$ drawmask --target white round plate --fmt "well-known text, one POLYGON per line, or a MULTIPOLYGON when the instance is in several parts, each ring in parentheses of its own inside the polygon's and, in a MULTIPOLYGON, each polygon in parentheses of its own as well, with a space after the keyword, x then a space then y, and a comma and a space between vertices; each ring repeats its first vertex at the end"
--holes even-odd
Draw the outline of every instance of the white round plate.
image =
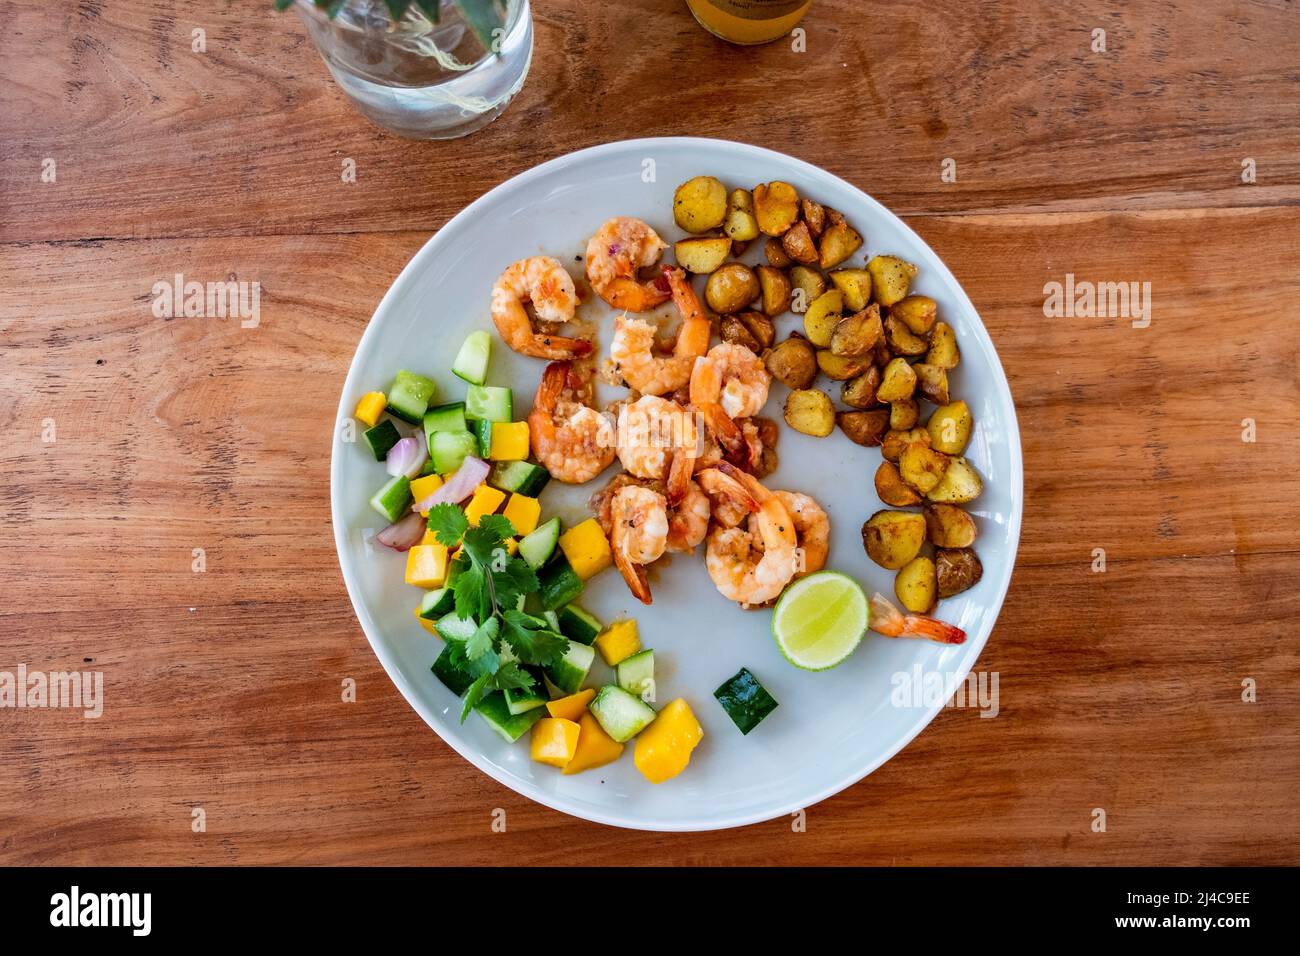
MULTIPOLYGON (((395 685, 430 726, 467 760, 510 788, 549 807, 592 821, 647 830, 705 830, 752 824, 810 806, 864 777, 901 749, 931 720, 943 702, 899 698, 897 675, 937 672, 954 681, 966 676, 990 634, 1011 579, 1021 520, 1022 459, 1014 405, 998 356, 972 304, 938 256, 896 216, 849 183, 803 161, 749 145, 697 137, 631 140, 582 150, 535 167, 492 190, 457 215, 414 256, 384 297, 362 338, 343 388, 332 453, 331 500, 335 538, 346 586, 366 636, 395 685), (680 777, 652 786, 635 768, 630 750, 612 765, 568 777, 530 760, 527 737, 509 745, 475 715, 459 723, 460 701, 430 673, 442 643, 421 628, 411 614, 420 593, 403 582, 404 556, 367 542, 382 523, 367 501, 387 475, 359 443, 344 442, 345 423, 364 392, 386 389, 397 370, 408 368, 436 379, 439 402, 463 398, 464 386, 448 369, 468 332, 491 327, 490 287, 505 265, 537 253, 555 255, 581 280, 586 241, 607 218, 624 214, 645 219, 670 243, 682 235, 672 222, 672 195, 679 182, 710 173, 732 188, 788 180, 803 195, 840 210, 866 240, 848 266, 880 253, 896 254, 920 267, 913 288, 938 300, 941 316, 955 328, 963 360, 951 377, 952 394, 969 403, 977 424, 966 455, 985 479, 985 492, 971 507, 981 531, 975 546, 985 569, 979 585, 940 604, 939 615, 967 631, 968 641, 956 647, 868 634, 848 661, 828 672, 806 673, 785 662, 771 636, 769 610, 743 611, 718 595, 699 557, 679 556, 652 575, 654 606, 641 607, 613 568, 590 581, 579 602, 605 622, 629 615, 638 618, 644 646, 655 649, 660 704, 684 696, 704 727, 703 740, 680 777), (712 693, 743 666, 751 670, 780 704, 749 736, 741 736, 712 693)), ((765 483, 813 495, 831 515, 832 531, 829 565, 893 599, 893 575, 867 560, 859 536, 863 521, 882 506, 872 486, 880 450, 858 447, 838 432, 821 440, 781 426, 780 467, 765 483)), ((526 416, 544 363, 512 353, 495 339, 489 382, 514 388, 516 419, 526 416)), ((568 523, 587 517, 586 498, 614 471, 581 488, 551 483, 542 495, 545 515, 558 514, 568 523)), ((578 314, 600 320, 599 348, 607 356, 613 312, 593 296, 578 314)), ((779 420, 787 389, 774 382, 765 414, 779 420)), ((590 684, 599 685, 612 677, 598 656, 590 684)), ((795 315, 777 320, 780 339, 799 324, 795 315)), ((744 260, 757 261, 762 243, 753 243, 744 260)), ((624 390, 604 387, 602 405, 624 390)))

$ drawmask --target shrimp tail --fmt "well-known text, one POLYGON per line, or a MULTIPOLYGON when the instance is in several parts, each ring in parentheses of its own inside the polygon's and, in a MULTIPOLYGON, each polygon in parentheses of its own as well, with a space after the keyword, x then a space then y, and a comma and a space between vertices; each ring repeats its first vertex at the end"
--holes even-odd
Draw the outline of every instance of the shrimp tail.
POLYGON ((904 614, 879 593, 875 593, 869 601, 869 628, 888 637, 926 639, 937 643, 954 645, 965 643, 966 635, 962 629, 932 617, 916 614, 904 614))
POLYGON ((713 402, 698 403, 697 407, 711 433, 722 447, 729 461, 739 464, 748 462, 750 455, 748 445, 741 429, 732 419, 727 416, 721 405, 713 402))
POLYGON ((629 559, 624 553, 623 548, 616 544, 613 550, 614 561, 633 595, 645 605, 651 605, 652 597, 645 568, 629 559))
POLYGON ((550 412, 554 411, 564 390, 568 384, 572 365, 570 361, 564 360, 550 362, 544 370, 534 402, 535 408, 550 412))

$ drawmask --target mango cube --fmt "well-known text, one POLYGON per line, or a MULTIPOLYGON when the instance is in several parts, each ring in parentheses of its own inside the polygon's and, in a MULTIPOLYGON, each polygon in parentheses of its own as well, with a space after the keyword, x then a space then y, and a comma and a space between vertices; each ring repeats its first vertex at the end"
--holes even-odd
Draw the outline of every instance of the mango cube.
MULTIPOLYGON (((410 485, 410 491, 413 501, 417 503, 430 495, 444 484, 442 477, 436 474, 430 474, 411 480, 410 485)), ((427 515, 427 511, 421 513, 427 515)))
POLYGON ((516 493, 512 493, 502 513, 510 520, 517 534, 521 536, 529 534, 536 529, 542 508, 538 499, 516 493))
POLYGON ((505 493, 486 484, 481 484, 475 491, 465 509, 465 514, 471 526, 477 526, 481 517, 485 515, 493 514, 505 499, 505 493))
POLYGON ((408 553, 405 576, 406 583, 428 589, 441 587, 445 580, 448 561, 448 549, 440 544, 421 544, 410 547, 408 553))
POLYGON ((623 750, 624 745, 615 741, 607 734, 593 715, 588 711, 581 714, 578 723, 580 731, 576 749, 572 757, 564 767, 562 773, 568 775, 608 764, 618 759, 623 750))
POLYGON ((585 581, 612 564, 612 555, 608 540, 598 521, 594 518, 589 518, 564 532, 559 539, 559 545, 574 570, 581 579, 585 581))
POLYGON ((613 623, 595 639, 594 643, 607 664, 612 667, 641 649, 638 627, 635 619, 625 619, 613 623))
POLYGON ((530 434, 527 422, 497 422, 492 424, 489 458, 498 461, 524 460, 529 456, 530 434))
POLYGON ((545 706, 552 717, 561 718, 576 722, 586 713, 588 705, 595 695, 596 691, 592 688, 587 688, 572 695, 548 702, 545 706))
POLYGON ((681 773, 688 764, 692 752, 704 735, 702 728, 684 699, 678 698, 664 707, 655 719, 637 738, 634 753, 634 760, 637 767, 649 781, 657 785, 681 773))
POLYGON ((374 427, 387 406, 387 400, 385 394, 381 392, 370 392, 363 396, 358 403, 354 411, 354 417, 369 427, 374 427))
POLYGON ((421 617, 417 614, 416 616, 418 621, 425 630, 437 637, 442 637, 436 629, 436 622, 421 617))
POLYGON ((574 755, 578 744, 580 729, 579 724, 567 719, 548 717, 540 720, 533 726, 531 740, 531 756, 534 761, 562 768, 568 764, 574 755))

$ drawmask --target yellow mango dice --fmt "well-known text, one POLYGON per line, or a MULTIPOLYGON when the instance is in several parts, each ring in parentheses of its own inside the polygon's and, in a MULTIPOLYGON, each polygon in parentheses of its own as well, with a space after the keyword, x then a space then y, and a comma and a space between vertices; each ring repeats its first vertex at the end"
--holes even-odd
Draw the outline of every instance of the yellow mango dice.
POLYGON ((419 587, 430 589, 442 586, 445 580, 448 561, 448 552, 446 547, 436 543, 415 545, 408 550, 405 577, 406 583, 419 587))
POLYGON ((354 417, 369 427, 374 427, 387 406, 386 396, 381 392, 370 392, 363 396, 358 403, 354 411, 354 417))
POLYGON ((516 493, 512 493, 503 511, 503 515, 510 520, 517 534, 521 536, 529 534, 537 527, 541 510, 541 505, 538 499, 516 493))
POLYGON ((681 773, 687 767, 692 752, 703 737, 703 730, 686 701, 680 697, 666 705, 651 724, 637 737, 634 753, 634 761, 638 769, 652 783, 661 783, 681 773))
POLYGON ((465 509, 465 514, 471 526, 477 526, 481 517, 485 515, 493 514, 505 499, 505 493, 486 484, 481 484, 475 491, 465 509))
POLYGON ((526 460, 529 454, 530 431, 527 422, 497 422, 492 425, 491 441, 488 457, 494 461, 526 460))
POLYGON ((441 637, 435 626, 437 622, 420 617, 417 612, 416 617, 422 627, 431 634, 437 637, 441 637))
POLYGON ((585 581, 612 564, 612 553, 607 539, 598 521, 594 518, 590 518, 567 530, 559 537, 559 545, 571 565, 580 578, 585 581))
POLYGON ((568 764, 575 754, 579 740, 580 730, 579 724, 567 719, 548 717, 540 720, 533 726, 531 740, 531 756, 534 761, 562 768, 568 764))
POLYGON ((635 619, 624 619, 613 623, 595 639, 594 643, 607 664, 612 667, 641 649, 638 626, 635 619))
POLYGON ((595 695, 595 689, 587 688, 572 695, 548 702, 546 706, 552 717, 561 718, 577 722, 586 711, 588 705, 595 695))
MULTIPOLYGON (((444 484, 442 477, 436 474, 430 474, 411 480, 410 485, 410 490, 413 501, 417 503, 430 495, 444 484)), ((421 513, 427 515, 427 511, 421 513)))
POLYGON ((426 528, 426 529, 420 543, 425 545, 432 544, 438 544, 436 533, 430 529, 426 528))
POLYGON ((606 733, 592 714, 586 710, 577 721, 580 731, 575 752, 562 771, 564 775, 575 774, 585 770, 605 765, 617 760, 623 751, 624 745, 615 741, 606 733))

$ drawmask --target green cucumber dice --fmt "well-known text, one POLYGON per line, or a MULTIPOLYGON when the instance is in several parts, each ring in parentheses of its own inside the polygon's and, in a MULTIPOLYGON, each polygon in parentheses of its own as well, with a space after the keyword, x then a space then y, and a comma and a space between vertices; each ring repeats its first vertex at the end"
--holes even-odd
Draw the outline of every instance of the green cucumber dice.
POLYGON ((620 688, 647 702, 654 699, 654 658, 652 649, 646 649, 626 658, 616 666, 616 681, 620 688))
POLYGON ((539 595, 544 609, 555 610, 575 600, 582 592, 584 585, 582 580, 573 569, 567 559, 560 557, 538 573, 540 586, 539 595))
POLYGON ((767 691, 748 669, 743 668, 714 692, 715 697, 741 732, 746 735, 777 707, 778 703, 767 691))
POLYGON ((564 656, 545 668, 545 674, 552 684, 567 694, 577 693, 581 689, 594 660, 595 654, 594 648, 570 641, 564 656))
POLYGON ((423 427, 428 447, 432 445, 432 436, 438 432, 463 432, 467 430, 467 423, 464 413, 464 402, 458 402, 441 405, 428 410, 423 417, 423 427))
POLYGON ((417 609, 418 616, 424 619, 435 621, 450 612, 454 609, 454 595, 451 588, 443 587, 426 592, 417 609))
POLYGON ((589 705, 590 710, 600 725, 611 738, 620 743, 626 742, 650 724, 657 716, 654 710, 637 697, 614 685, 606 685, 596 695, 589 705))
POLYGON ((539 570, 548 562, 556 550, 560 534, 560 518, 554 517, 536 528, 519 541, 519 554, 532 569, 539 570))
POLYGON ((453 641, 466 641, 477 631, 477 625, 472 618, 461 617, 455 611, 447 614, 437 620, 435 627, 439 634, 444 640, 453 641))
POLYGON ((489 485, 503 491, 536 498, 550 480, 550 473, 540 465, 522 461, 502 461, 493 464, 487 480, 489 485))
POLYGON ((448 474, 457 470, 467 456, 476 454, 478 450, 477 441, 473 434, 468 431, 458 432, 440 432, 433 433, 430 445, 430 455, 436 471, 441 474, 448 474))
POLYGON ((376 460, 385 460, 389 451, 401 438, 401 434, 391 420, 385 419, 363 433, 363 438, 374 455, 376 460))
POLYGON ((560 609, 557 615, 559 622, 558 630, 566 637, 581 644, 591 645, 603 629, 603 624, 589 612, 575 604, 569 604, 560 609))
POLYGON ((409 479, 402 474, 389 479, 370 499, 370 505, 390 522, 397 522, 412 502, 409 479))
POLYGON ((510 388, 495 386, 471 385, 467 389, 465 403, 465 413, 468 419, 498 422, 509 422, 513 420, 512 392, 510 388))
POLYGON ((527 688, 507 688, 503 691, 508 709, 512 715, 519 715, 536 708, 544 707, 548 700, 540 672, 534 673, 535 683, 527 688))
POLYGON ((449 643, 443 649, 431 668, 434 675, 458 697, 463 696, 476 677, 452 665, 452 649, 449 643))
POLYGON ((496 732, 509 742, 515 742, 548 712, 544 707, 535 708, 519 715, 511 714, 503 692, 494 691, 481 699, 473 708, 496 732))
POLYGON ((453 373, 463 380, 473 385, 481 385, 485 382, 491 351, 491 335, 486 331, 480 330, 471 333, 463 343, 452 366, 453 373))
POLYGON ((474 420, 472 430, 476 437, 479 451, 478 455, 485 459, 489 458, 492 444, 492 428, 495 423, 489 420, 474 420))
POLYGON ((402 369, 397 374, 388 392, 387 411, 412 424, 420 425, 435 390, 435 383, 426 377, 402 369))

